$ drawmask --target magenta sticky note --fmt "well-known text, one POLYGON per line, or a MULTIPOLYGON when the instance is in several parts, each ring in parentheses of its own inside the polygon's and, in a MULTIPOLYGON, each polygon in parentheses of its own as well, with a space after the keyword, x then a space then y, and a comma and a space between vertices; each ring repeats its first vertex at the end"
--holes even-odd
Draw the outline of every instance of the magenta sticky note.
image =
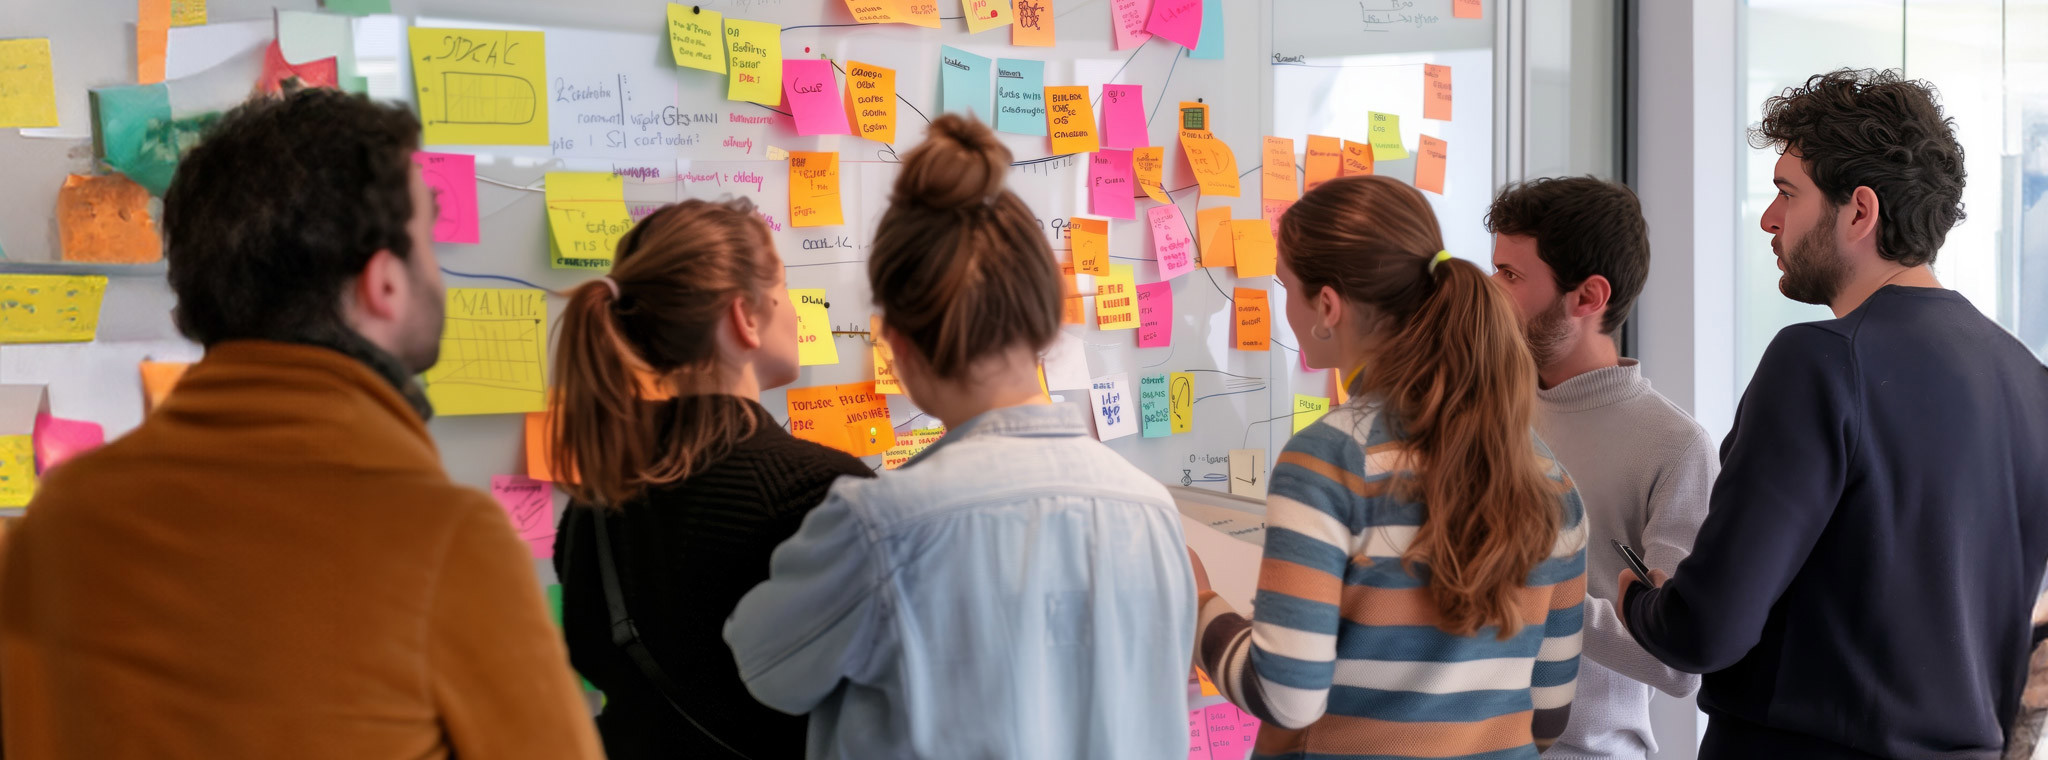
POLYGON ((1143 348, 1168 346, 1171 342, 1173 326, 1173 295, 1170 283, 1162 281, 1138 285, 1136 297, 1140 320, 1137 339, 1138 347, 1143 348))
POLYGON ((1178 43, 1191 50, 1198 47, 1202 23, 1203 9, 1203 0, 1154 0, 1145 28, 1148 32, 1178 43))
POLYGON ((1203 709, 1189 712, 1189 743, 1188 760, 1211 760, 1212 756, 1209 750, 1207 735, 1207 725, 1203 709))
POLYGON ((786 59, 783 63, 783 87, 784 101, 789 107, 799 136, 851 134, 847 119, 846 106, 838 87, 832 63, 825 60, 799 59, 786 59))
POLYGON ((530 545, 533 558, 549 558, 553 556, 553 542, 556 531, 553 509, 553 487, 551 483, 534 479, 521 475, 497 475, 492 477, 492 494, 506 511, 520 537, 530 545))
POLYGON ((1142 85, 1131 85, 1105 84, 1103 88, 1102 102, 1103 122, 1103 145, 1108 148, 1131 149, 1150 146, 1142 100, 1142 85))
POLYGON ((1183 215, 1178 206, 1169 204, 1154 207, 1148 210, 1148 221, 1151 228, 1160 279, 1165 282, 1193 270, 1196 264, 1196 249, 1183 215))
POLYGON ((479 242, 479 224, 475 159, 473 155, 419 151, 413 154, 414 160, 420 167, 423 181, 435 197, 438 210, 434 234, 434 241, 473 244, 479 242))
POLYGON ((1238 709, 1230 704, 1224 703, 1206 707, 1203 713, 1211 760, 1244 760, 1251 748, 1241 742, 1238 730, 1238 709))
POLYGON ((104 430, 98 423, 58 418, 45 414, 38 414, 35 420, 32 439, 35 456, 35 470, 39 475, 69 459, 98 447, 104 443, 104 430))
POLYGON ((1088 180, 1090 197, 1090 214, 1123 219, 1135 219, 1135 202, 1136 186, 1130 150, 1101 150, 1090 155, 1088 180))
POLYGON ((1111 5, 1112 21, 1111 26, 1114 31, 1115 48, 1119 50, 1130 48, 1143 43, 1153 35, 1145 30, 1149 20, 1151 7, 1155 0, 1112 0, 1111 5))
POLYGON ((1257 736, 1261 722, 1250 714, 1237 709, 1238 724, 1239 728, 1238 733, 1240 744, 1248 750, 1255 748, 1257 736))

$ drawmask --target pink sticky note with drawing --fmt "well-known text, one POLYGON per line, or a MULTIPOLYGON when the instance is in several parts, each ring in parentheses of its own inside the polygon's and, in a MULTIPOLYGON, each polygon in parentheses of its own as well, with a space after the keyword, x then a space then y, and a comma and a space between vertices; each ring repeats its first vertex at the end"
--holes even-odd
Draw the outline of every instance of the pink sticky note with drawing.
POLYGON ((1143 109, 1141 85, 1104 84, 1102 93, 1103 127, 1103 145, 1108 148, 1131 149, 1146 147, 1150 144, 1143 109))
POLYGON ((1203 712, 1211 760, 1244 760, 1250 748, 1241 742, 1239 733, 1238 710, 1234 705, 1225 703, 1209 706, 1203 712))
POLYGON ((1207 724, 1203 710, 1192 710, 1188 716, 1189 745, 1188 760, 1211 760, 1212 756, 1209 749, 1207 734, 1207 724))
POLYGON ((789 106, 798 134, 803 136, 851 134, 847 119, 846 106, 838 86, 832 63, 825 60, 785 59, 782 69, 784 102, 789 106))
POLYGON ((1136 187, 1130 150, 1100 150, 1090 155, 1088 180, 1090 196, 1090 214, 1123 219, 1135 219, 1135 201, 1136 187))
POLYGON ((1170 282, 1155 282, 1138 285, 1136 296, 1140 322, 1138 330, 1137 345, 1141 348, 1170 346, 1173 326, 1173 295, 1170 282))
POLYGON ((1152 35, 1144 30, 1149 20, 1151 6, 1154 0, 1112 0, 1111 8, 1112 18, 1112 28, 1115 34, 1115 48, 1121 50, 1136 46, 1148 40, 1152 35))
POLYGON ((100 424, 91 422, 58 418, 40 412, 35 419, 32 434, 36 473, 40 475, 65 461, 98 447, 104 443, 104 431, 100 424))
POLYGON ((1183 215, 1178 206, 1169 204, 1154 207, 1148 211, 1148 219, 1155 247, 1155 257, 1158 264, 1160 280, 1167 281, 1191 271, 1195 266, 1195 245, 1183 215))
POLYGON ((492 477, 492 494, 506 511, 520 537, 530 545, 533 558, 552 558, 556 528, 553 510, 553 484, 520 475, 497 475, 492 477))
POLYGON ((1180 44, 1191 50, 1198 47, 1202 23, 1203 0, 1154 0, 1145 28, 1148 32, 1180 44))
POLYGON ((435 197, 438 208, 434 237, 435 242, 465 243, 472 244, 479 242, 479 230, 475 160, 473 155, 419 151, 414 153, 414 162, 420 165, 423 180, 435 197))

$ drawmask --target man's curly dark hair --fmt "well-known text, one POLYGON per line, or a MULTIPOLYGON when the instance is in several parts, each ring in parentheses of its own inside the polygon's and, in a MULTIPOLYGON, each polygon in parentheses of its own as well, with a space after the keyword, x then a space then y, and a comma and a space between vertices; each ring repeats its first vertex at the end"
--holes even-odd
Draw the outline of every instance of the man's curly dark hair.
POLYGON ((1897 70, 1841 69, 1816 76, 1765 101, 1763 120, 1748 132, 1752 147, 1794 151, 1829 202, 1837 207, 1849 201, 1856 187, 1869 187, 1879 199, 1880 219, 1878 250, 1882 257, 1908 267, 1933 263, 1948 231, 1965 218, 1961 197, 1965 183, 1964 153, 1955 136, 1953 120, 1943 115, 1934 86, 1924 81, 1906 79, 1897 70))

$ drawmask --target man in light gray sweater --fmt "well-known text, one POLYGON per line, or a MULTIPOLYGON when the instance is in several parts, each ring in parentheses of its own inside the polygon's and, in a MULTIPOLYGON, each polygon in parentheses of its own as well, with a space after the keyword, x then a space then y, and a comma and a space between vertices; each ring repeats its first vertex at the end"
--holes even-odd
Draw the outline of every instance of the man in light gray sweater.
POLYGON ((1503 189, 1489 210, 1487 226, 1495 235, 1495 278, 1516 300, 1540 375, 1536 431, 1567 470, 1581 493, 1590 530, 1583 650, 1576 697, 1567 730, 1545 754, 1546 758, 1644 758, 1656 749, 1648 709, 1652 688, 1680 698, 1697 690, 1700 677, 1670 669, 1645 652, 1623 628, 1610 603, 1623 561, 1611 548, 1610 538, 1635 547, 1651 567, 1673 567, 1690 552, 1718 469, 1714 446, 1702 427, 1652 388, 1634 360, 1621 358, 1611 334, 1623 323, 1647 276, 1650 258, 1646 227, 1637 199, 1627 187, 1587 177, 1537 180, 1503 189))

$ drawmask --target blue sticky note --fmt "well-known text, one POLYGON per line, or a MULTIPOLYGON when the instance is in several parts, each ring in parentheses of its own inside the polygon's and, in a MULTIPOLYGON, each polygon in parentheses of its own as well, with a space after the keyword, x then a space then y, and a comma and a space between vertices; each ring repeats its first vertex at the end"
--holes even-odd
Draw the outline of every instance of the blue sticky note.
POLYGON ((1142 435, 1147 438, 1168 436, 1172 434, 1167 378, 1164 374, 1141 377, 1139 387, 1140 404, 1142 425, 1142 435))
POLYGON ((973 54, 948 46, 941 46, 941 92, 942 110, 973 115, 986 123, 990 121, 992 96, 991 85, 991 59, 973 54))
POLYGON ((1044 61, 998 58, 995 67, 996 130, 1017 134, 1047 136, 1047 123, 1043 81, 1044 61))
POLYGON ((1191 58, 1221 60, 1224 56, 1225 32, 1223 0, 1204 0, 1202 24, 1198 46, 1188 53, 1191 58))

